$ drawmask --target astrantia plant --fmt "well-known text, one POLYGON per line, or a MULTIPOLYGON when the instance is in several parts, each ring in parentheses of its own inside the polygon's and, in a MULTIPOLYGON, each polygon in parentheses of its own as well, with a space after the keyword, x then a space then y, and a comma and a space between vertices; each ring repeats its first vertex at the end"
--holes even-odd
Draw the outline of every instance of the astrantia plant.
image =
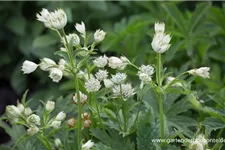
POLYGON ((28 107, 26 103, 20 104, 19 102, 17 106, 7 106, 6 111, 8 120, 13 124, 22 125, 27 129, 27 133, 15 145, 14 148, 22 141, 34 136, 49 150, 55 149, 69 149, 68 142, 64 142, 56 133, 61 130, 66 132, 66 135, 73 134, 72 139, 77 141, 75 146, 77 150, 87 150, 94 149, 98 150, 129 149, 150 150, 168 148, 173 149, 180 149, 164 139, 173 139, 177 137, 183 139, 190 138, 194 138, 194 141, 182 143, 186 148, 192 150, 202 150, 209 147, 206 138, 205 132, 202 126, 198 126, 196 134, 191 134, 175 124, 168 123, 170 118, 166 118, 165 109, 167 101, 167 95, 176 91, 182 97, 186 97, 195 109, 202 115, 206 110, 204 106, 198 101, 196 92, 191 90, 190 82, 185 81, 183 77, 187 77, 188 74, 204 78, 209 78, 209 67, 201 67, 197 69, 192 69, 172 77, 173 73, 166 73, 166 68, 163 67, 163 54, 168 51, 171 45, 171 35, 165 32, 165 23, 155 23, 155 34, 151 43, 152 48, 155 52, 156 58, 156 64, 145 64, 137 66, 123 55, 119 57, 102 55, 98 56, 98 51, 95 46, 104 40, 107 35, 105 31, 98 28, 92 36, 87 34, 85 22, 76 23, 75 28, 78 32, 66 34, 64 28, 67 23, 67 17, 65 12, 61 8, 50 13, 47 9, 43 9, 37 16, 37 20, 44 23, 44 26, 55 32, 59 37, 59 41, 62 44, 60 50, 55 52, 60 58, 57 63, 50 58, 41 58, 39 63, 35 63, 27 60, 25 60, 22 66, 22 71, 26 74, 32 73, 38 68, 48 73, 49 78, 54 82, 59 83, 64 78, 74 83, 74 89, 73 96, 70 97, 70 106, 75 115, 68 119, 65 113, 68 110, 62 110, 55 116, 51 115, 58 103, 53 101, 42 102, 44 111, 41 116, 37 115, 35 110, 28 107), (151 92, 155 93, 155 99, 149 99, 149 101, 157 101, 158 108, 158 112, 153 112, 153 106, 147 105, 147 102, 142 101, 144 96, 151 92), (136 86, 129 76, 128 70, 132 67, 136 70, 135 76, 139 82, 136 86), (163 140, 161 142, 152 144, 153 137, 163 140), (131 138, 133 144, 135 134, 137 137, 137 147, 130 142, 131 138), (151 127, 145 129, 147 122, 151 127), (122 148, 118 143, 123 142, 122 148), (149 145, 148 149, 144 144, 149 145))

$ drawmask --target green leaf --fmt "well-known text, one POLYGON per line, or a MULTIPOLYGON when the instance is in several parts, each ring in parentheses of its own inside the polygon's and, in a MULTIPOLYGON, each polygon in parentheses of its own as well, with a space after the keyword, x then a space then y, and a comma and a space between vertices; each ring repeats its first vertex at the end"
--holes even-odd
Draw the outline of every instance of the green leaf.
POLYGON ((48 34, 49 35, 44 35, 36 37, 33 42, 32 45, 33 48, 42 48, 50 46, 56 44, 58 42, 58 38, 57 38, 53 36, 48 34))
POLYGON ((26 20, 22 17, 12 17, 8 20, 7 25, 7 26, 10 30, 19 35, 22 36, 25 34, 26 24, 26 20))
POLYGON ((13 150, 15 148, 23 142, 30 137, 28 134, 23 134, 25 135, 22 135, 19 139, 14 145, 12 148, 13 150))
POLYGON ((209 136, 211 132, 219 129, 225 128, 225 123, 220 120, 216 118, 211 117, 207 117, 207 119, 206 117, 202 123, 206 128, 206 131, 209 136))
POLYGON ((26 101, 27 94, 29 90, 26 90, 22 97, 21 101, 23 105, 27 102, 26 101))
POLYGON ((196 6, 198 7, 196 9, 193 13, 191 19, 189 23, 188 31, 191 32, 193 31, 196 26, 197 24, 198 26, 198 24, 203 16, 204 16, 209 9, 211 5, 211 3, 209 2, 205 2, 207 3, 202 3, 196 6))
POLYGON ((104 1, 94 1, 96 2, 92 1, 89 1, 88 4, 89 7, 94 10, 103 11, 107 11, 108 7, 107 9, 107 3, 104 1))
POLYGON ((56 51, 54 54, 64 58, 66 61, 69 61, 68 53, 64 51, 59 50, 61 51, 56 51))

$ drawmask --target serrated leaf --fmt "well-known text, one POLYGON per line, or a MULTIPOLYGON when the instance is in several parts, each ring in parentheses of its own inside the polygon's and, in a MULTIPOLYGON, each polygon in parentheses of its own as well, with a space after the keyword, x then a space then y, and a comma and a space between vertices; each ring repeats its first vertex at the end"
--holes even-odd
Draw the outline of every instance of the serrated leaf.
POLYGON ((206 131, 209 136, 211 132, 219 129, 225 128, 225 123, 222 121, 216 118, 214 118, 210 117, 210 119, 208 116, 207 119, 206 117, 202 123, 206 128, 206 131))

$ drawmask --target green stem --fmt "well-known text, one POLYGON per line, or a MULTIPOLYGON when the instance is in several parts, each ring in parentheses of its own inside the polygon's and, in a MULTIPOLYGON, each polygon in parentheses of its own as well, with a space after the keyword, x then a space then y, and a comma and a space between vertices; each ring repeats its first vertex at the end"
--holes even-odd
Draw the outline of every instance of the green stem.
POLYGON ((158 86, 161 86, 161 66, 162 68, 161 63, 161 55, 162 54, 158 53, 157 58, 157 68, 156 77, 158 86))
POLYGON ((160 133, 161 139, 164 139, 164 115, 163 108, 162 95, 160 94, 158 94, 159 107, 160 117, 160 133))
POLYGON ((171 82, 164 86, 164 90, 165 90, 170 87, 170 86, 176 82, 176 80, 177 80, 182 76, 187 73, 189 73, 187 71, 182 73, 181 74, 174 78, 175 79, 171 81, 171 82))
POLYGON ((122 103, 122 110, 124 118, 124 130, 122 131, 126 132, 127 130, 127 120, 126 107, 126 103, 123 99, 123 95, 122 86, 120 83, 120 92, 122 103))

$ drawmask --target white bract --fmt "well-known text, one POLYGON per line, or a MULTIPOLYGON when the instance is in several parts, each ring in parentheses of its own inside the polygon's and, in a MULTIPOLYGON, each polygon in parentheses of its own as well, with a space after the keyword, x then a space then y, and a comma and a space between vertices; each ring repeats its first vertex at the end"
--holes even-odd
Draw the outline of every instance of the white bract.
POLYGON ((57 83, 62 79, 63 73, 60 69, 56 68, 52 68, 51 70, 50 68, 50 72, 49 77, 54 81, 52 82, 57 82, 57 83))
POLYGON ((123 100, 126 101, 126 99, 133 95, 134 93, 134 91, 131 84, 129 83, 125 84, 121 84, 121 88, 120 85, 117 85, 112 88, 112 93, 113 91, 114 96, 119 97, 121 97, 121 92, 122 94, 123 100))
POLYGON ((88 141, 84 144, 82 146, 82 150, 89 150, 94 146, 94 142, 93 142, 90 140, 88 141))
POLYGON ((31 136, 36 135, 34 134, 38 133, 39 129, 37 126, 33 126, 28 129, 27 130, 27 134, 31 136))
POLYGON ((34 114, 30 115, 26 120, 26 122, 31 126, 33 126, 40 125, 41 121, 40 123, 40 117, 38 115, 34 114))
POLYGON ((51 59, 47 58, 43 58, 42 60, 41 58, 41 63, 39 65, 40 69, 44 71, 48 71, 52 68, 56 66, 56 63, 51 59))
POLYGON ((26 107, 28 108, 25 108, 24 113, 27 117, 28 116, 33 113, 32 112, 32 111, 30 107, 26 107))
POLYGON ((91 78, 85 82, 85 87, 88 92, 94 92, 98 91, 101 87, 100 81, 94 78, 91 78))
POLYGON ((24 108, 23 104, 19 103, 18 102, 17 107, 20 111, 22 113, 23 113, 25 108, 24 108))
POLYGON ((59 113, 58 114, 56 117, 57 122, 58 121, 62 121, 66 118, 66 114, 62 111, 59 113))
POLYGON ((108 58, 108 66, 113 69, 117 69, 122 70, 126 67, 128 63, 126 62, 124 62, 124 61, 117 57, 111 56, 113 57, 108 58))
MULTIPOLYGON (((74 45, 72 46, 76 46, 80 44, 80 39, 78 35, 73 33, 73 34, 66 35, 66 37, 68 44, 71 43, 74 45)), ((62 42, 66 45, 66 42, 64 37, 62 42)))
POLYGON ((112 75, 111 81, 116 84, 122 84, 126 79, 127 75, 124 73, 117 73, 114 75, 112 75))
POLYGON ((95 75, 98 80, 101 81, 102 81, 108 77, 108 73, 107 70, 102 70, 100 69, 95 75))
POLYGON ((46 110, 50 112, 54 110, 55 106, 55 102, 53 101, 47 101, 46 106, 45 105, 46 110))
POLYGON ((55 10, 54 12, 50 12, 46 9, 42 9, 42 11, 36 15, 37 19, 38 20, 44 23, 44 24, 47 28, 60 29, 64 28, 64 27, 67 23, 67 17, 65 12, 61 9, 55 10))
POLYGON ((61 140, 58 138, 57 137, 54 141, 54 142, 56 146, 57 147, 61 147, 62 145, 61 140))
MULTIPOLYGON (((166 83, 168 84, 174 80, 176 78, 172 77, 168 77, 166 83)), ((173 83, 172 86, 177 87, 181 87, 183 85, 179 82, 175 82, 177 83, 173 83)))
POLYGON ((154 24, 155 31, 156 33, 161 32, 163 33, 165 30, 165 24, 163 23, 155 23, 155 26, 154 24))
POLYGON ((199 142, 196 140, 195 141, 191 141, 189 145, 188 150, 204 150, 204 146, 199 142))
POLYGON ((60 128, 61 124, 61 121, 56 121, 58 120, 54 121, 51 123, 51 126, 56 129, 60 128))
POLYGON ((6 107, 6 113, 9 118, 14 119, 12 118, 17 118, 21 116, 21 112, 20 109, 13 105, 10 105, 6 107))
POLYGON ((109 79, 104 79, 104 84, 106 88, 110 88, 114 86, 114 83, 109 79))
POLYGON ((138 73, 137 76, 138 74, 140 81, 141 79, 141 83, 140 88, 142 88, 144 84, 148 84, 152 79, 151 80, 152 76, 153 72, 154 74, 154 68, 150 65, 142 65, 139 69, 138 73))
POLYGON ((66 62, 65 60, 61 58, 58 63, 59 66, 58 67, 62 72, 65 68, 66 62))
POLYGON ((85 25, 82 21, 81 24, 76 23, 75 27, 78 32, 80 33, 84 36, 86 32, 85 25))
POLYGON ((210 78, 209 73, 210 68, 208 67, 199 67, 201 68, 189 70, 188 72, 189 74, 199 76, 203 78, 210 78))
POLYGON ((199 142, 204 146, 205 146, 209 143, 208 142, 203 134, 199 134, 196 139, 197 141, 198 139, 198 143, 199 142))
POLYGON ((26 60, 23 62, 22 69, 20 70, 22 70, 24 74, 28 74, 36 70, 38 66, 36 63, 26 60))
POLYGON ((100 41, 104 40, 106 33, 102 30, 99 29, 95 31, 97 32, 94 33, 94 38, 96 42, 102 42, 100 41))
POLYGON ((108 57, 105 55, 103 56, 101 56, 95 59, 93 62, 97 67, 102 68, 106 66, 108 61, 108 57))

